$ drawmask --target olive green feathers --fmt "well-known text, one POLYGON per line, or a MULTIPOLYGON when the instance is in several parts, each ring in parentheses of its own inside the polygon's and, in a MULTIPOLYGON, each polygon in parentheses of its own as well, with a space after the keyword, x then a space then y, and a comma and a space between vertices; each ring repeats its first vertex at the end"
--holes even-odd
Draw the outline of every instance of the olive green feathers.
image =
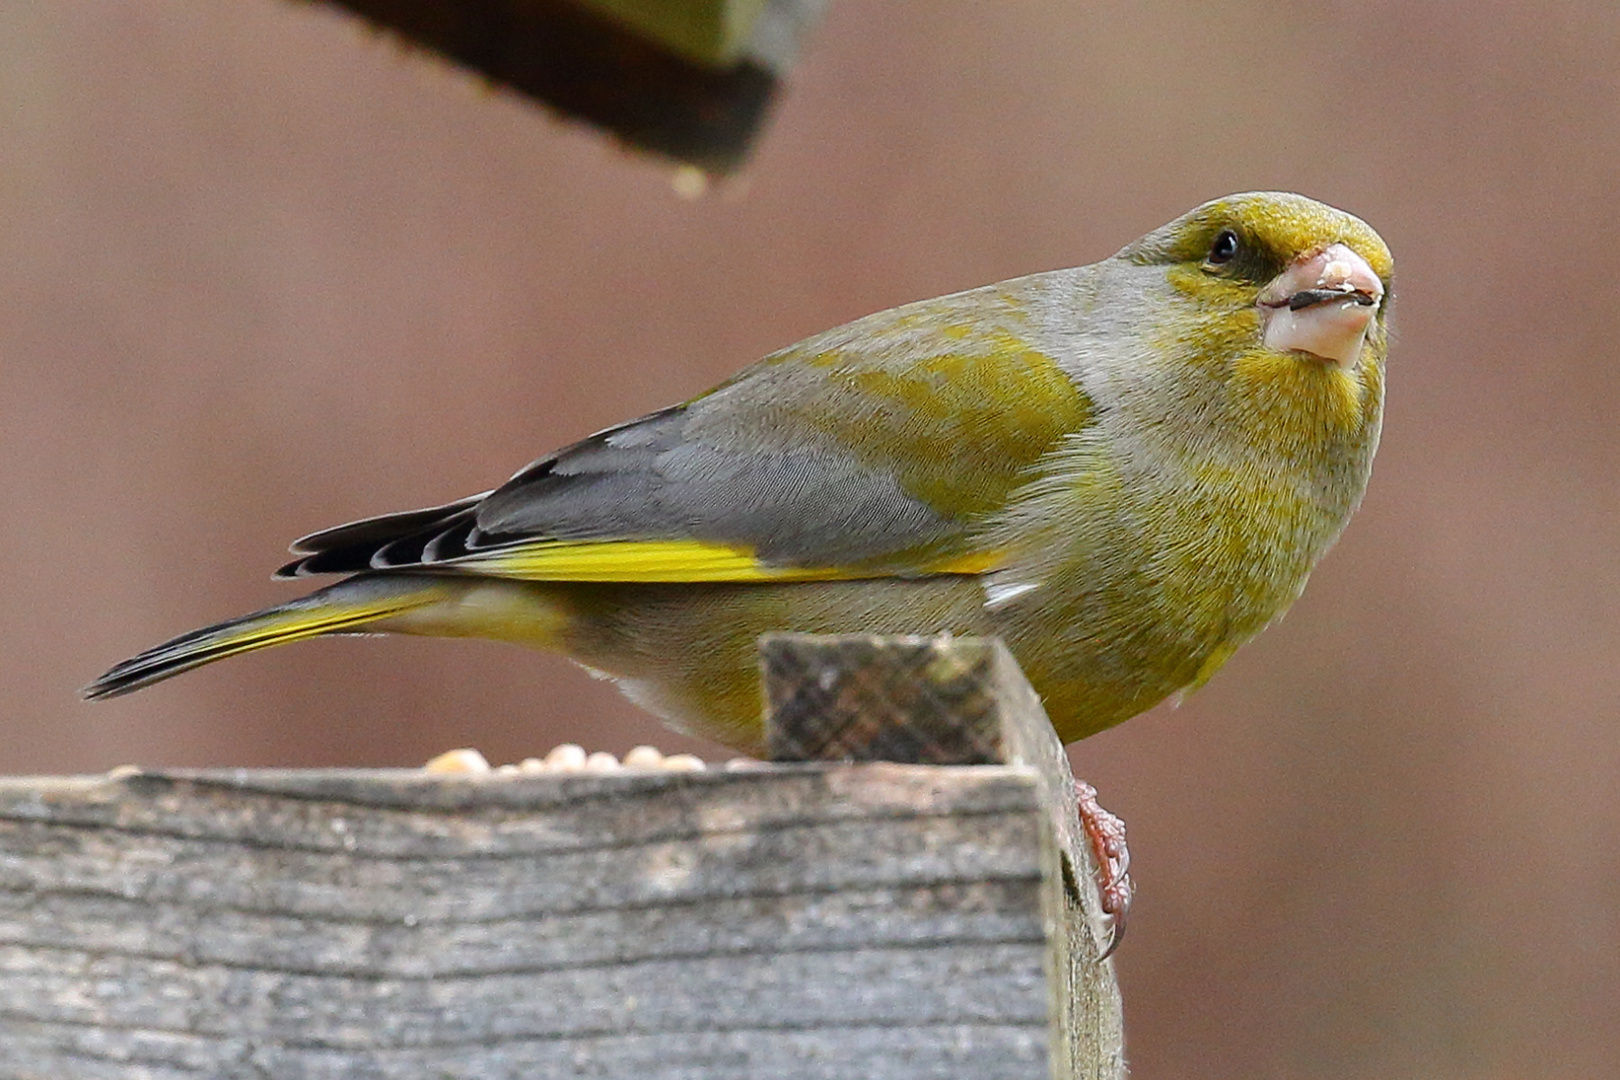
POLYGON ((617 679, 626 692, 678 727, 753 751, 761 736, 753 643, 765 631, 1000 634, 1020 660, 1064 740, 1084 737, 1206 680, 1237 648, 1287 608, 1362 498, 1380 430, 1392 260, 1380 238, 1359 219, 1297 195, 1258 192, 1212 201, 1091 266, 1041 273, 868 316, 770 355, 702 396, 597 434, 526 467, 499 489, 440 507, 370 519, 302 538, 280 576, 345 575, 304 599, 187 635, 115 667, 85 692, 113 697, 214 659, 300 637, 360 630, 502 639, 560 652, 617 679))

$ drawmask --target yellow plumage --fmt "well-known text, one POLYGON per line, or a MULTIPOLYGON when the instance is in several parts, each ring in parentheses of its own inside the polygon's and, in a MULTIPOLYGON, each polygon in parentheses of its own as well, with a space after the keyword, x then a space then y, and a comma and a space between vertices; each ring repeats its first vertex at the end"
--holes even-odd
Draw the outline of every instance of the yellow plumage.
POLYGON ((754 641, 763 631, 1000 634, 1021 662, 1064 739, 1080 738, 1207 680, 1232 652, 1288 607, 1361 498, 1379 435, 1391 260, 1382 240, 1360 220, 1299 196, 1263 192, 1212 201, 1092 266, 1044 273, 876 314, 781 350, 692 401, 601 433, 533 464, 491 494, 346 526, 300 540, 284 575, 343 574, 340 582, 294 603, 186 636, 116 667, 87 691, 93 698, 120 694, 213 659, 311 635, 359 630, 495 638, 561 652, 617 678, 626 691, 677 726, 753 751, 760 741, 754 641))

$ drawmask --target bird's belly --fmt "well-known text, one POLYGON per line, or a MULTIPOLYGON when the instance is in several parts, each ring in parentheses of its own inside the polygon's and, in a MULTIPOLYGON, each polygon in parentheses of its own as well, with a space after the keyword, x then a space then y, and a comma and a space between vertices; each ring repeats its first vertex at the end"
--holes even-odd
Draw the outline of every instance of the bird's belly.
POLYGON ((627 695, 677 729, 724 744, 747 754, 763 751, 762 699, 758 675, 757 638, 767 632, 983 635, 991 630, 983 612, 982 592, 976 578, 961 576, 904 581, 892 579, 792 584, 704 585, 593 585, 568 588, 569 625, 560 649, 578 662, 615 677, 627 695))
POLYGON ((1171 656, 1164 642, 1133 628, 1079 617, 1072 604, 1053 603, 1050 596, 1031 596, 1024 618, 1004 619, 986 610, 983 583, 973 576, 928 579, 712 586, 600 585, 568 587, 569 626, 560 649, 582 664, 614 677, 628 696, 675 728, 755 755, 763 750, 762 701, 758 675, 757 638, 767 632, 1002 635, 1044 701, 1055 728, 1066 742, 1082 738, 1142 711, 1189 681, 1199 662, 1188 647, 1171 656))

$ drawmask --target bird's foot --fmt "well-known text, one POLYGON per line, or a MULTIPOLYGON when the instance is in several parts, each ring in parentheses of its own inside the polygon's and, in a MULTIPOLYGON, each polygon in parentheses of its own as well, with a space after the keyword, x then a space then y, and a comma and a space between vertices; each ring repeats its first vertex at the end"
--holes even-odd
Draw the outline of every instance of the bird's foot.
POLYGON ((1081 824, 1090 842, 1097 867, 1098 886, 1102 910, 1111 923, 1110 939, 1100 958, 1105 960, 1114 953, 1124 936, 1127 916, 1134 893, 1134 886, 1129 875, 1130 859, 1123 820, 1100 806, 1095 787, 1077 780, 1078 812, 1081 824))

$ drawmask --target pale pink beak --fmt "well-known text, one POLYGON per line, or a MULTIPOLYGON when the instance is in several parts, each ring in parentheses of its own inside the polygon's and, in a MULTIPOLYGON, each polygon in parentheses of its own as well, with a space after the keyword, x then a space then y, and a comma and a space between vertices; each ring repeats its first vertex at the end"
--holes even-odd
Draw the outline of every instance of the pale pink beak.
POLYGON ((1261 310, 1264 345, 1275 350, 1304 352, 1348 369, 1358 361, 1364 340, 1384 293, 1383 283, 1365 260, 1343 243, 1337 243, 1301 256, 1263 290, 1256 302, 1261 310))

